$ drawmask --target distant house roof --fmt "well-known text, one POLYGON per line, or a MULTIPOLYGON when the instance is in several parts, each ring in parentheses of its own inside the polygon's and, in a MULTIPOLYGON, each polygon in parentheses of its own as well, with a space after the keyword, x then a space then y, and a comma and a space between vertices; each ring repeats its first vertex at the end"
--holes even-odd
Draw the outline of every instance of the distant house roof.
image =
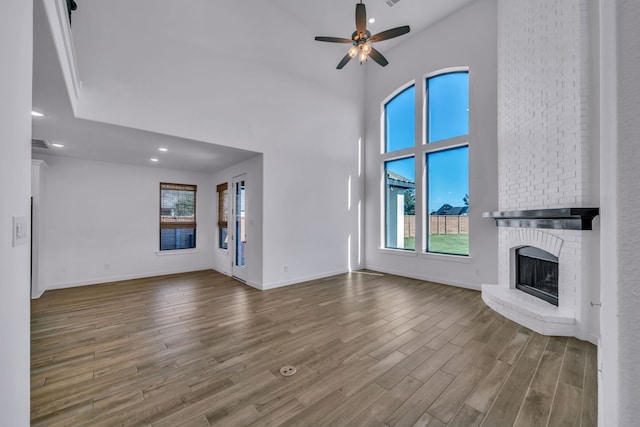
POLYGON ((462 215, 467 215, 468 213, 468 206, 456 207, 454 207, 448 204, 444 204, 442 207, 437 210, 434 214, 437 215, 453 215, 457 216, 462 215))
POLYGON ((388 170, 386 171, 387 177, 387 182, 388 186, 409 189, 415 189, 415 182, 403 176, 388 170))

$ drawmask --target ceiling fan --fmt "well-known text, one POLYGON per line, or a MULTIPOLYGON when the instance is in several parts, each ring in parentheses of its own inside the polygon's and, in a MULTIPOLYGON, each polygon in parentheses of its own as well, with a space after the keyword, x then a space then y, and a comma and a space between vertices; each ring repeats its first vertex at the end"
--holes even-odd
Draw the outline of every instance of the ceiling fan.
POLYGON ((317 36, 314 40, 326 42, 352 44, 348 52, 339 63, 336 68, 341 70, 353 57, 358 56, 360 63, 365 62, 369 56, 376 62, 382 66, 386 66, 388 63, 387 59, 377 50, 370 44, 372 43, 386 40, 400 36, 409 32, 410 26, 403 26, 383 31, 372 36, 366 28, 367 19, 366 16, 366 8, 362 1, 356 4, 355 18, 356 24, 356 31, 352 34, 351 39, 335 37, 317 36))

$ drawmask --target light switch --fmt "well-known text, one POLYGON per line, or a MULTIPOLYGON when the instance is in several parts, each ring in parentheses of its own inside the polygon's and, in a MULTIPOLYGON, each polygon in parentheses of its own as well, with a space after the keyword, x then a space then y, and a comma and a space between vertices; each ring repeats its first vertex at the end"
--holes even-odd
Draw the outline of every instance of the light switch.
POLYGON ((27 217, 23 216, 13 216, 13 230, 12 234, 13 238, 13 247, 28 243, 28 222, 27 217))

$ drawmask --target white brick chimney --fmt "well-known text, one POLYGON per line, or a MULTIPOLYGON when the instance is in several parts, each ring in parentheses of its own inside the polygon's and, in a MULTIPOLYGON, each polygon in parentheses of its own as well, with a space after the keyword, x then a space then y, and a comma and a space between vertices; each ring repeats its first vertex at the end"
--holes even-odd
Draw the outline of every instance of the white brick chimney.
MULTIPOLYGON (((589 207, 589 185, 596 177, 590 175, 589 106, 588 10, 586 0, 500 0, 498 8, 498 101, 499 211, 579 207, 589 207)), ((490 306, 507 317, 541 333, 552 335, 568 335, 590 340, 589 326, 591 285, 584 266, 593 250, 592 231, 499 227, 499 284, 483 285, 483 299, 490 306), (524 246, 533 246, 547 251, 558 257, 559 268, 558 279, 558 307, 515 289, 515 249, 524 246)))

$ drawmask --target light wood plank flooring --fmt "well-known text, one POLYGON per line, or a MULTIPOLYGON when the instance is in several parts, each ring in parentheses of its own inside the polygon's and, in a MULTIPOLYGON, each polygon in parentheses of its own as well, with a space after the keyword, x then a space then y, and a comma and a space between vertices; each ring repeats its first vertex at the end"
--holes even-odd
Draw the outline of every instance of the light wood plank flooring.
POLYGON ((544 337, 501 317, 484 305, 478 292, 389 275, 351 273, 268 291, 258 291, 213 271, 206 271, 52 291, 32 302, 31 415, 34 426, 111 426, 115 425, 192 426, 224 425, 373 426, 596 426, 597 411, 596 351, 594 345, 571 338, 544 337), (281 377, 279 369, 286 365, 296 366, 298 372, 292 377, 281 377))

